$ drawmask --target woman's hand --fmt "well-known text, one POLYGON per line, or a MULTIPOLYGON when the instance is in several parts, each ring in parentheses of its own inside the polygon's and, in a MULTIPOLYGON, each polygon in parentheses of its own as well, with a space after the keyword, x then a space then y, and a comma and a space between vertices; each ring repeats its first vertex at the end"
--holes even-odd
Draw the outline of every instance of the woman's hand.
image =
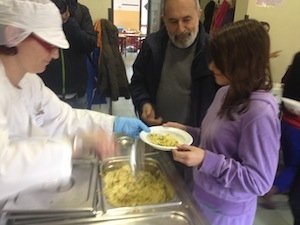
POLYGON ((196 166, 200 167, 202 164, 203 160, 205 156, 205 151, 202 149, 194 146, 186 145, 180 145, 176 147, 178 148, 173 150, 172 149, 173 158, 174 160, 184 164, 191 167, 196 166))
POLYGON ((187 130, 187 126, 184 125, 176 122, 166 122, 168 123, 164 123, 163 126, 168 127, 172 127, 180 129, 186 131, 187 130))
POLYGON ((105 132, 103 130, 92 135, 94 139, 93 145, 92 147, 99 158, 104 159, 108 157, 115 156, 116 156, 118 151, 117 144, 116 140, 114 135, 109 135, 105 132))
POLYGON ((74 145, 73 158, 77 158, 81 156, 84 152, 89 151, 94 151, 99 158, 104 159, 108 157, 115 156, 118 152, 117 143, 114 136, 112 135, 108 135, 103 129, 91 134, 87 134, 79 135, 75 138, 74 145))
POLYGON ((124 117, 116 117, 114 124, 114 132, 118 133, 122 133, 130 136, 134 138, 138 138, 141 131, 150 132, 150 128, 140 120, 136 118, 124 117))

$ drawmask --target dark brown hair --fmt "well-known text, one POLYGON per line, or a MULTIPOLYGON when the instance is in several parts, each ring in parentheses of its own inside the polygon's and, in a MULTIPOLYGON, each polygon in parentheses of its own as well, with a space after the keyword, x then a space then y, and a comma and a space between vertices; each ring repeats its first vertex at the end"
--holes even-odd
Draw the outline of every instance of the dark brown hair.
POLYGON ((17 53, 17 48, 15 47, 9 47, 2 45, 0 45, 0 54, 9 55, 16 55, 17 53))
POLYGON ((262 21, 260 22, 266 30, 268 33, 270 29, 270 24, 268 22, 262 21))
POLYGON ((230 84, 229 89, 219 113, 220 117, 226 115, 229 119, 234 120, 234 114, 240 114, 248 110, 251 93, 258 90, 271 90, 272 86, 272 83, 269 64, 270 44, 269 35, 261 23, 252 19, 248 20, 241 20, 225 26, 216 33, 211 39, 209 47, 211 60, 215 63, 216 67, 229 79, 230 84))

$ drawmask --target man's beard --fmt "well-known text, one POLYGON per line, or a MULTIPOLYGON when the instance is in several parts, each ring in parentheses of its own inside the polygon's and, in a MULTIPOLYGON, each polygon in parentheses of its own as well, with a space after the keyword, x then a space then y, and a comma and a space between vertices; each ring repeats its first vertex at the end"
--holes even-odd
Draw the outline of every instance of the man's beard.
POLYGON ((196 31, 186 31, 178 35, 173 35, 169 34, 169 37, 172 42, 176 47, 181 48, 187 48, 191 46, 194 42, 196 38, 198 33, 198 29, 194 30, 196 31))

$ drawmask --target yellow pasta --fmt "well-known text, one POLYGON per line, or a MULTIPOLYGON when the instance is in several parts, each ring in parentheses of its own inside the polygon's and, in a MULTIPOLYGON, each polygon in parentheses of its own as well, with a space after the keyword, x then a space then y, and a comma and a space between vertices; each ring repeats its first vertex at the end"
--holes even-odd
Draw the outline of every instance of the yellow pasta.
POLYGON ((159 170, 155 171, 155 175, 148 171, 143 171, 139 172, 135 178, 132 174, 129 165, 126 164, 120 168, 107 172, 104 176, 104 194, 108 202, 113 206, 118 207, 133 206, 149 204, 154 204, 166 202, 172 199, 174 195, 173 189, 171 187, 165 180, 162 174, 159 170))
POLYGON ((173 147, 177 146, 179 143, 177 139, 173 136, 170 134, 162 134, 152 133, 148 135, 149 140, 154 144, 162 146, 173 147))

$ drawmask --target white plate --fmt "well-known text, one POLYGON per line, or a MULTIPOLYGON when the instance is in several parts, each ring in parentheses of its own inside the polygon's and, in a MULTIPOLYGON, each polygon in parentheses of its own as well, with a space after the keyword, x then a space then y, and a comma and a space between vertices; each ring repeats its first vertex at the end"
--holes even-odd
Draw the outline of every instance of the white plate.
POLYGON ((170 147, 153 144, 149 139, 148 136, 150 133, 165 134, 170 134, 176 138, 178 140, 179 144, 185 144, 189 145, 192 144, 193 140, 192 136, 185 131, 181 130, 181 129, 169 127, 157 126, 152 126, 154 127, 150 127, 150 132, 148 133, 143 131, 140 133, 140 137, 143 141, 151 146, 156 149, 166 151, 170 151, 177 147, 170 147))
POLYGON ((282 100, 285 107, 288 111, 294 114, 299 116, 300 114, 300 102, 295 100, 283 97, 282 100))

